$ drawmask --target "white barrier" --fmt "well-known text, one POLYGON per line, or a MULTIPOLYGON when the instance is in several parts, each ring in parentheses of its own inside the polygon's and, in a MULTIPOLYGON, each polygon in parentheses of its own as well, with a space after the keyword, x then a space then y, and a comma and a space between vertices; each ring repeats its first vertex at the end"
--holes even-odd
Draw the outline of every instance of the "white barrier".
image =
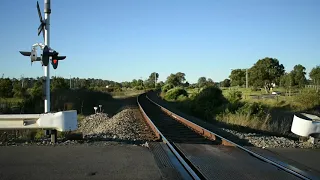
POLYGON ((309 114, 303 113, 300 115, 294 115, 292 124, 291 129, 292 132, 300 136, 307 137, 314 134, 320 134, 320 118, 317 116, 309 114))
POLYGON ((76 110, 73 110, 69 111, 65 111, 53 113, 35 114, 16 114, 0 115, 0 129, 2 130, 17 129, 54 129, 58 131, 69 131, 76 130, 77 128, 77 112, 76 110))

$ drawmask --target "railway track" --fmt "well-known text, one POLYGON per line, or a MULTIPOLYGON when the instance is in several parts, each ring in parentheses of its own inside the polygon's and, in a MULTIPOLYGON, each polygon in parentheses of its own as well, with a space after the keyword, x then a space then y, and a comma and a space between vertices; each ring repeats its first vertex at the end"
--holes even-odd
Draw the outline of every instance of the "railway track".
POLYGON ((190 175, 190 179, 276 179, 318 179, 317 177, 313 177, 305 172, 284 163, 264 157, 256 153, 203 128, 177 115, 148 98, 147 94, 142 94, 137 99, 139 107, 146 121, 158 137, 160 139, 165 143, 190 175))

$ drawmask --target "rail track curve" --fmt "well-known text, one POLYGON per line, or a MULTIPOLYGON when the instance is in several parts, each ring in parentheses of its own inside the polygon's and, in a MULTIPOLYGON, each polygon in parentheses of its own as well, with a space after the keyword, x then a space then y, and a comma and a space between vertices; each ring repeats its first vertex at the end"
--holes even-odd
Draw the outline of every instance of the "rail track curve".
POLYGON ((189 174, 192 179, 307 179, 319 179, 314 177, 306 172, 282 162, 261 155, 249 149, 231 141, 192 122, 180 116, 158 104, 149 98, 147 93, 137 96, 137 103, 144 118, 147 123, 159 139, 164 142, 189 174))

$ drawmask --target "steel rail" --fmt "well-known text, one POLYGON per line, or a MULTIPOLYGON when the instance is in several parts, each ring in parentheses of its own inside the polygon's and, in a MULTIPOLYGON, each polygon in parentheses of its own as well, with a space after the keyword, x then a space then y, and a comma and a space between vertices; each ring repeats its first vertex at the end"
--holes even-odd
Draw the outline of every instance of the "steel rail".
POLYGON ((187 163, 183 158, 177 151, 173 146, 165 137, 159 130, 152 121, 147 115, 143 109, 140 103, 139 102, 139 95, 137 98, 137 103, 139 107, 147 121, 149 121, 148 124, 154 126, 151 128, 157 132, 156 134, 159 134, 161 138, 161 139, 169 148, 176 157, 180 162, 193 179, 198 180, 200 180, 201 179, 187 163))

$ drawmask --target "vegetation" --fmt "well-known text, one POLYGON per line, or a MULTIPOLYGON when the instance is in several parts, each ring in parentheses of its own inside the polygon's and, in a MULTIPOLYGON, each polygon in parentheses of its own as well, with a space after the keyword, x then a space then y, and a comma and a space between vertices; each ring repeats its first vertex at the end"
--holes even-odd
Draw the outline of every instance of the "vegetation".
POLYGON ((231 83, 230 79, 227 79, 223 80, 221 83, 220 81, 220 86, 223 87, 230 87, 231 85, 231 83))
POLYGON ((266 58, 258 60, 248 71, 249 75, 249 82, 255 87, 263 87, 266 91, 268 94, 273 86, 273 84, 279 84, 280 78, 285 72, 284 67, 282 64, 281 65, 277 59, 273 58, 266 57, 266 58))
POLYGON ((170 84, 164 84, 166 85, 162 86, 162 91, 166 93, 168 91, 173 88, 174 88, 174 85, 169 83, 170 84))
POLYGON ((233 69, 230 75, 230 79, 226 79, 219 83, 219 87, 210 78, 202 77, 198 79, 197 83, 186 86, 184 82, 186 78, 181 78, 183 81, 179 81, 176 74, 171 74, 162 88, 161 96, 166 100, 171 102, 183 111, 213 123, 219 123, 236 125, 253 129, 285 134, 289 134, 292 120, 292 113, 297 112, 308 112, 320 115, 320 98, 319 87, 317 83, 320 76, 320 66, 313 68, 309 75, 312 80, 306 80, 306 68, 300 64, 294 66, 292 71, 286 73, 283 65, 275 58, 266 57, 257 61, 252 67, 248 69, 250 88, 242 88, 246 83, 246 69, 233 69), (188 95, 178 95, 183 89, 187 90, 188 95), (305 85, 315 85, 316 88, 305 88, 305 85), (277 95, 272 95, 271 92, 277 92, 277 95))
POLYGON ((188 93, 187 92, 184 88, 180 87, 175 87, 175 88, 168 90, 165 95, 164 98, 169 101, 172 100, 177 100, 179 98, 180 100, 184 98, 182 97, 188 97, 188 93))
POLYGON ((201 77, 198 79, 198 83, 197 84, 199 88, 204 88, 202 87, 210 86, 214 85, 214 83, 212 79, 210 78, 207 79, 206 77, 201 77))
POLYGON ((185 74, 180 72, 175 73, 177 74, 171 74, 167 77, 166 84, 171 84, 175 87, 179 86, 183 86, 185 81, 186 81, 185 76, 185 74))
POLYGON ((310 73, 309 75, 314 84, 319 85, 320 83, 320 66, 316 66, 318 67, 313 68, 310 73))
POLYGON ((218 88, 213 86, 210 86, 206 88, 201 90, 192 100, 192 104, 191 109, 193 113, 197 115, 205 118, 208 119, 214 118, 215 115, 221 111, 221 106, 226 103, 226 100, 222 93, 221 89, 218 88))
POLYGON ((231 86, 241 86, 245 85, 245 80, 246 82, 245 76, 246 70, 244 69, 235 69, 233 70, 232 70, 230 75, 229 77, 231 80, 231 86))
MULTIPOLYGON (((319 86, 320 76, 320 66, 314 67, 309 74, 311 79, 306 78, 306 68, 300 64, 295 65, 291 72, 285 72, 284 66, 275 58, 266 57, 257 61, 251 68, 248 68, 249 84, 249 88, 243 88, 246 83, 246 69, 233 69, 229 77, 231 79, 225 79, 219 83, 215 82, 210 78, 204 77, 200 77, 197 82, 192 84, 187 81, 183 72, 172 73, 167 78, 165 82, 159 81, 159 74, 153 71, 146 80, 140 79, 134 79, 130 82, 126 81, 121 83, 107 80, 95 79, 90 78, 88 79, 72 78, 70 83, 70 79, 55 77, 51 77, 51 106, 52 111, 57 111, 71 108, 76 110, 81 114, 87 114, 92 113, 92 107, 100 104, 104 105, 110 100, 115 97, 119 98, 137 95, 144 92, 149 89, 157 89, 161 90, 161 95, 164 99, 173 103, 182 110, 195 116, 200 117, 209 122, 237 125, 255 129, 286 134, 290 131, 292 116, 289 117, 289 121, 282 117, 282 114, 289 112, 310 112, 319 114, 320 100, 319 86), (278 95, 271 95, 271 92, 278 92, 278 95), (307 89, 306 85, 312 85, 307 89)), ((44 82, 42 78, 28 78, 18 79, 0 78, 0 113, 41 113, 43 110, 43 86, 44 82)), ((33 136, 38 136, 36 131, 33 136)))

